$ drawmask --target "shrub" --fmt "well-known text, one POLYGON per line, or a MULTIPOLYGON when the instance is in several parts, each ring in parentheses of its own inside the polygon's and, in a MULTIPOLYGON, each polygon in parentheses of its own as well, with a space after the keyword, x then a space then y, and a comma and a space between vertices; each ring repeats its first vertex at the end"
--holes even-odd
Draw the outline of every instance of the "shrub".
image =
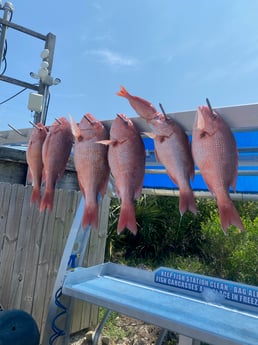
POLYGON ((203 222, 201 226, 204 240, 202 250, 205 261, 209 266, 214 275, 228 279, 255 285, 258 285, 258 258, 257 254, 258 250, 258 217, 255 218, 255 213, 258 214, 258 204, 251 203, 247 203, 238 209, 245 210, 245 214, 242 218, 244 224, 245 232, 241 232, 232 225, 228 230, 226 235, 222 232, 218 216, 215 212, 207 222, 203 222))
POLYGON ((246 229, 242 234, 237 228, 230 226, 225 236, 221 228, 216 202, 211 199, 196 199, 199 214, 195 216, 187 211, 184 216, 180 217, 177 197, 170 197, 145 195, 135 202, 136 216, 138 224, 138 232, 136 236, 125 230, 118 236, 116 230, 121 205, 117 199, 112 199, 107 244, 106 260, 113 260, 131 265, 144 264, 152 268, 160 266, 165 266, 247 283, 258 286, 258 202, 235 202, 246 229))

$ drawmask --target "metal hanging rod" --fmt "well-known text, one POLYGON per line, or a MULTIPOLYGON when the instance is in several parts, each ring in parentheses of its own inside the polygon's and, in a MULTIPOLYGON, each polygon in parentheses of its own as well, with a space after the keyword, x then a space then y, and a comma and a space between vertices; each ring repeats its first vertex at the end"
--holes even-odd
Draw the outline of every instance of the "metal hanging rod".
POLYGON ((31 36, 35 37, 44 41, 48 40, 47 39, 47 36, 27 28, 9 21, 4 19, 0 18, 0 24, 4 25, 8 27, 10 27, 16 30, 27 34, 31 36))

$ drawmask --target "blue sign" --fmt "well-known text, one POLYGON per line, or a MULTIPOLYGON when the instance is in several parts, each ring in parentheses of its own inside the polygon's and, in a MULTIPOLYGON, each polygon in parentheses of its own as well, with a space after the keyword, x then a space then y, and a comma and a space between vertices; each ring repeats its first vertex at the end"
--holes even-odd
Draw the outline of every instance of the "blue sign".
POLYGON ((154 278, 156 283, 187 291, 208 302, 222 304, 226 301, 242 304, 258 308, 258 289, 257 287, 241 284, 226 280, 181 271, 160 267, 155 273, 154 278))

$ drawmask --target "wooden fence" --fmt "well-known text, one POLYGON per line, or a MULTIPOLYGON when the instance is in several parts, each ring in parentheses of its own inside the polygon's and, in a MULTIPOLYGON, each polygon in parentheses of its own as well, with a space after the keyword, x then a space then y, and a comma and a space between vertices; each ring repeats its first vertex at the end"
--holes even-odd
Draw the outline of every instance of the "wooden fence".
MULTIPOLYGON (((37 206, 30 206, 31 186, 26 186, 19 184, 12 184, 0 182, 0 303, 6 309, 21 309, 30 313, 36 321, 42 334, 45 324, 49 303, 66 240, 82 193, 75 190, 56 189, 54 207, 52 212, 45 211, 40 213, 37 206)), ((97 319, 97 308, 84 302, 75 301, 73 321, 71 332, 73 332, 96 325, 97 319)), ((90 241, 84 262, 85 266, 95 265, 103 262, 106 238, 106 233, 104 229, 97 231, 92 231, 90 241)))

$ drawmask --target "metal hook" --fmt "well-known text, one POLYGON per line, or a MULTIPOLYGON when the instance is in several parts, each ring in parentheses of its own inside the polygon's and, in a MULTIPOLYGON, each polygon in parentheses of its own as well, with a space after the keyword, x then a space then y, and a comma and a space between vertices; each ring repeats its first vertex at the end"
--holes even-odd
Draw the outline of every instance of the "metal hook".
POLYGON ((55 118, 56 122, 60 125, 63 123, 57 118, 55 118))
POLYGON ((9 123, 8 126, 12 129, 18 134, 24 137, 27 136, 25 135, 17 129, 11 125, 9 123))
POLYGON ((116 115, 126 124, 128 124, 128 121, 118 113, 116 115))
POLYGON ((210 114, 213 119, 215 119, 217 116, 216 112, 212 109, 210 102, 208 98, 206 98, 206 102, 208 107, 210 111, 210 114))
POLYGON ((35 128, 39 130, 42 130, 42 128, 41 128, 34 123, 35 122, 29 121, 30 124, 35 128))
POLYGON ((92 125, 93 125, 97 122, 95 121, 93 121, 88 118, 86 114, 85 113, 84 118, 92 125))
POLYGON ((212 116, 213 113, 213 110, 211 106, 210 102, 208 98, 206 98, 206 102, 212 116))
POLYGON ((160 108, 166 120, 168 119, 167 115, 161 103, 159 103, 160 108))

